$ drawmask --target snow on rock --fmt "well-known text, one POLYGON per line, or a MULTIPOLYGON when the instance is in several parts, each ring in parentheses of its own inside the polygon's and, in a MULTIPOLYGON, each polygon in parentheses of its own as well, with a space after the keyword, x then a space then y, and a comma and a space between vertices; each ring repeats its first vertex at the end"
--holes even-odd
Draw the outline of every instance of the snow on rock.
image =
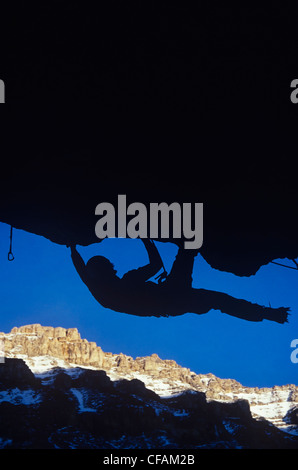
POLYGON ((79 411, 80 413, 85 412, 95 412, 98 411, 94 408, 92 408, 85 406, 85 400, 84 393, 81 391, 77 389, 71 388, 73 389, 70 389, 74 396, 77 398, 79 406, 79 411))
MULTIPOLYGON (((171 360, 163 360, 156 354, 146 357, 139 357, 135 359, 122 353, 118 354, 105 353, 94 343, 81 338, 76 328, 46 327, 36 324, 13 329, 8 334, 0 333, 0 339, 5 343, 5 357, 19 358, 23 359, 32 372, 43 381, 49 383, 54 380, 57 369, 62 368, 68 375, 78 376, 83 369, 104 370, 111 380, 115 382, 123 379, 130 380, 137 379, 143 382, 147 389, 151 390, 163 398, 176 396, 186 391, 197 391, 205 393, 208 401, 231 402, 238 400, 245 400, 249 402, 252 415, 259 419, 265 419, 284 431, 298 434, 298 427, 286 422, 285 416, 292 408, 298 405, 298 387, 294 385, 277 386, 270 388, 245 387, 235 380, 231 379, 221 379, 210 373, 206 374, 197 374, 171 360)), ((78 401, 81 411, 95 411, 92 407, 86 405, 83 392, 78 390, 71 390, 78 401)), ((23 400, 30 402, 38 399, 37 395, 20 395, 16 392, 10 392, 10 401, 23 400)), ((9 398, 1 391, 0 401, 9 398)))
POLYGON ((4 390, 6 391, 0 391, 0 403, 5 402, 7 402, 15 405, 19 404, 28 405, 34 405, 39 403, 43 400, 42 399, 41 395, 34 391, 30 389, 26 390, 20 390, 17 388, 13 388, 15 389, 4 390))

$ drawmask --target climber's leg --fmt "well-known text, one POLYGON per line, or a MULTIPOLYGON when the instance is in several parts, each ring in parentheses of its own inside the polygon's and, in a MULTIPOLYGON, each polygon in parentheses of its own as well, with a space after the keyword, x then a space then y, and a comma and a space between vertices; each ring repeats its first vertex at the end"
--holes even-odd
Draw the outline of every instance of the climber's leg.
POLYGON ((283 324, 288 320, 289 308, 282 307, 278 308, 265 307, 245 300, 235 298, 227 294, 219 292, 202 289, 191 289, 188 301, 188 311, 199 314, 203 314, 213 309, 215 310, 219 310, 223 313, 248 321, 259 322, 265 319, 283 324))

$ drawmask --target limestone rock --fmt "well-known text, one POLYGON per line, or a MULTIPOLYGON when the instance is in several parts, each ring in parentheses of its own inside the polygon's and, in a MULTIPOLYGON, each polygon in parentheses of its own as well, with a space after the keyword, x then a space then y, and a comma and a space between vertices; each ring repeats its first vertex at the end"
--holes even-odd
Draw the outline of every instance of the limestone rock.
POLYGON ((13 328, 9 334, 0 333, 0 338, 6 357, 15 358, 27 356, 30 360, 42 356, 49 356, 53 366, 62 360, 71 365, 93 367, 113 376, 116 380, 121 379, 146 381, 146 387, 165 396, 179 393, 186 390, 202 392, 208 401, 231 402, 238 400, 249 400, 251 410, 258 414, 258 405, 272 403, 274 408, 281 402, 289 403, 289 409, 298 406, 298 387, 294 385, 277 386, 270 388, 246 387, 232 379, 221 379, 210 373, 204 374, 196 374, 189 369, 181 366, 174 360, 163 360, 156 353, 150 356, 133 358, 122 353, 114 354, 104 351, 94 342, 90 342, 81 338, 77 328, 70 328, 43 326, 39 324, 33 324, 13 328))
POLYGON ((89 342, 86 340, 82 340, 77 328, 47 327, 39 324, 20 326, 19 328, 14 327, 8 335, 4 334, 0 336, 1 340, 3 341, 5 354, 14 355, 27 355, 28 357, 43 356, 52 356, 63 360, 69 363, 74 363, 80 365, 89 365, 97 367, 101 367, 104 359, 104 355, 100 347, 97 346, 95 342, 89 342))

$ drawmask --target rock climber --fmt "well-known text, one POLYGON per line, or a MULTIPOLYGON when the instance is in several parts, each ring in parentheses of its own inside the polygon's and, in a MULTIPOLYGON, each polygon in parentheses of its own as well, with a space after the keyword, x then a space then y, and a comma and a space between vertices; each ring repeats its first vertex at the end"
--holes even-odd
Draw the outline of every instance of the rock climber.
POLYGON ((235 298, 227 294, 215 291, 192 287, 192 277, 194 261, 199 251, 180 247, 170 273, 162 276, 166 280, 156 283, 152 279, 163 267, 163 263, 159 253, 153 241, 149 239, 141 239, 148 253, 149 263, 143 266, 128 272, 121 278, 117 275, 114 265, 104 256, 94 256, 86 264, 77 250, 75 245, 70 245, 72 261, 80 277, 96 300, 104 307, 120 312, 140 316, 151 316, 160 317, 181 315, 187 313, 204 314, 214 309, 226 314, 245 320, 257 322, 265 319, 285 324, 290 310, 284 307, 277 308, 267 307, 244 300, 235 298))

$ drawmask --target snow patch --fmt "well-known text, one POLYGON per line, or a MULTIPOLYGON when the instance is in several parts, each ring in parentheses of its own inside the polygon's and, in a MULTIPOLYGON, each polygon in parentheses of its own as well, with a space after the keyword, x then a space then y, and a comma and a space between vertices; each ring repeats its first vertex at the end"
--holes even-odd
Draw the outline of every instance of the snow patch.
MULTIPOLYGON (((298 435, 298 426, 290 425, 283 420, 290 409, 298 405, 298 403, 290 401, 292 392, 289 388, 285 390, 270 388, 254 390, 254 389, 243 387, 236 391, 224 392, 222 396, 216 398, 216 401, 227 403, 242 399, 246 400, 250 403, 250 407, 253 417, 259 419, 264 418, 280 429, 289 433, 298 435)), ((143 382, 146 388, 154 392, 162 398, 172 398, 180 395, 186 392, 195 394, 198 390, 188 384, 178 380, 172 380, 169 378, 150 375, 136 371, 122 372, 118 370, 116 365, 110 369, 106 371, 108 377, 114 382, 124 379, 128 380, 137 379, 143 382)), ((41 356, 29 357, 21 353, 20 346, 11 351, 7 356, 22 359, 34 374, 44 383, 50 384, 55 379, 57 368, 61 368, 66 373, 73 377, 77 377, 81 374, 83 369, 96 370, 100 370, 95 367, 69 363, 61 359, 50 356, 41 356)), ((38 394, 32 391, 20 392, 5 391, 7 392, 0 392, 0 402, 7 401, 15 404, 19 403, 28 404, 32 404, 37 403, 38 398, 38 394)), ((81 412, 86 411, 96 412, 95 408, 86 406, 86 401, 82 391, 75 390, 74 395, 78 400, 81 412)), ((213 379, 208 376, 200 375, 200 391, 207 392, 209 383, 213 379)), ((159 414, 162 410, 161 408, 155 412, 159 414)), ((97 407, 97 402, 93 404, 97 407)))
POLYGON ((28 390, 20 390, 17 388, 8 390, 0 391, 0 403, 7 402, 16 405, 22 404, 23 405, 35 405, 41 402, 42 398, 40 394, 30 389, 28 390))
POLYGON ((98 411, 94 408, 90 408, 85 406, 85 399, 84 395, 81 391, 77 389, 71 388, 70 390, 74 395, 77 399, 79 404, 79 411, 80 413, 85 412, 95 412, 98 411))

